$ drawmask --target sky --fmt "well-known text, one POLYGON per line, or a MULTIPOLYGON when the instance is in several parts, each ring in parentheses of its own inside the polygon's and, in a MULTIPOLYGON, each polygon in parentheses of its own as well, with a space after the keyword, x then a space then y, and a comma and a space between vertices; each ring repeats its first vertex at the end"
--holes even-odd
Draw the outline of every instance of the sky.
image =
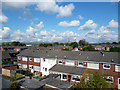
POLYGON ((14 41, 27 42, 68 42, 69 40, 72 42, 77 41, 84 39, 88 42, 90 43, 111 42, 118 41, 118 3, 116 2, 55 2, 54 0, 50 0, 50 2, 26 2, 26 0, 22 0, 22 2, 1 2, 2 6, 0 16, 0 27, 1 25, 0 34, 0 42, 10 42, 14 41))

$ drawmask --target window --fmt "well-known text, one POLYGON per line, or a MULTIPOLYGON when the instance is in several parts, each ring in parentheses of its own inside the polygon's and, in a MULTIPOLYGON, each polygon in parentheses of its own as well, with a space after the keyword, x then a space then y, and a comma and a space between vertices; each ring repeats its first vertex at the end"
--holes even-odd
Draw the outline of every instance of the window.
POLYGON ((114 82, 114 78, 110 76, 109 75, 106 79, 107 82, 113 83, 114 82))
POLYGON ((29 65, 29 69, 33 69, 33 65, 29 65))
POLYGON ((63 74, 63 79, 67 79, 67 75, 63 74))
POLYGON ((103 64, 103 68, 106 69, 110 69, 110 64, 103 64))
POLYGON ((62 60, 60 60, 59 59, 58 64, 62 64, 62 60))
POLYGON ((45 71, 47 71, 47 68, 45 68, 45 71))
POLYGON ((29 57, 29 61, 32 61, 32 57, 29 57))
POLYGON ((18 65, 19 67, 23 67, 22 66, 19 62, 18 65))
POLYGON ((44 63, 45 62, 45 58, 43 58, 44 63))
POLYGON ((87 63, 87 68, 94 69, 99 69, 99 64, 95 63, 87 63))
POLYGON ((28 68, 27 67, 27 65, 23 64, 22 67, 24 69, 28 68))
POLYGON ((116 72, 120 72, 120 65, 115 65, 115 70, 116 72))
POLYGON ((27 61, 27 57, 22 57, 23 62, 24 61, 27 61))
POLYGON ((74 61, 68 60, 67 60, 65 64, 68 65, 74 65, 74 61))
POLYGON ((34 70, 36 71, 40 71, 40 67, 38 66, 34 66, 34 70))
POLYGON ((83 66, 83 62, 78 62, 78 66, 83 66))
POLYGON ((34 58, 34 62, 40 62, 40 58, 34 58))
POLYGON ((21 60, 21 56, 18 56, 18 59, 21 60))
POLYGON ((73 75, 72 78, 73 81, 80 81, 80 76, 73 75))

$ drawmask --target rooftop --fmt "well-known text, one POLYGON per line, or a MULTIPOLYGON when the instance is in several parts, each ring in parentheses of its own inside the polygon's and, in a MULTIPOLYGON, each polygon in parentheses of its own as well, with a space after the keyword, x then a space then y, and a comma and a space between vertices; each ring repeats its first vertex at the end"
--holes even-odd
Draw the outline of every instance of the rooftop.
POLYGON ((58 59, 71 60, 87 61, 102 62, 116 63, 120 63, 118 62, 119 58, 119 56, 118 58, 120 52, 102 52, 104 53, 104 57, 100 52, 94 51, 63 51, 47 50, 37 50, 28 49, 21 51, 21 53, 17 55, 20 56, 34 57, 45 58, 55 58, 57 57, 58 59), (66 58, 66 59, 64 58, 65 56, 66 58))
POLYGON ((58 72, 71 74, 76 75, 83 75, 86 70, 86 68, 73 66, 69 66, 56 64, 55 66, 54 66, 50 69, 48 70, 51 71, 58 72))

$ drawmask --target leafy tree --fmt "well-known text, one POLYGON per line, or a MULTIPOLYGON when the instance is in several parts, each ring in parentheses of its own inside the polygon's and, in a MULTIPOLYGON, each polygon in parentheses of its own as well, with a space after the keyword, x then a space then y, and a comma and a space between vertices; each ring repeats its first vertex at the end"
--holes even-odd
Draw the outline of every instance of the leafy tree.
POLYGON ((95 48, 91 45, 87 45, 89 46, 84 46, 83 49, 83 51, 95 51, 95 48))
POLYGON ((3 44, 2 42, 2 46, 5 46, 4 42, 3 44))
POLYGON ((87 44, 89 43, 84 40, 80 40, 79 43, 80 46, 82 46, 89 45, 87 44))
POLYGON ((120 48, 118 47, 111 47, 110 50, 110 52, 120 52, 120 48))
POLYGON ((64 45, 64 43, 59 43, 59 45, 64 45))
POLYGON ((66 46, 70 46, 71 44, 70 43, 66 43, 66 46))
POLYGON ((98 72, 90 73, 86 74, 83 78, 82 76, 80 83, 76 83, 73 87, 74 88, 85 88, 94 89, 92 88, 96 89, 94 88, 99 89, 108 88, 108 85, 106 81, 106 76, 101 74, 97 71, 98 72))
POLYGON ((9 87, 10 89, 11 90, 18 90, 19 89, 18 82, 12 82, 9 87))
POLYGON ((112 44, 119 44, 116 42, 112 42, 112 44))
POLYGON ((59 43, 58 42, 54 42, 53 45, 59 45, 59 43))
POLYGON ((73 42, 69 45, 73 47, 73 49, 76 47, 78 47, 78 43, 77 42, 73 42))
POLYGON ((10 46, 10 45, 7 41, 6 46, 10 46))
POLYGON ((111 43, 110 42, 106 42, 106 44, 110 45, 111 43))

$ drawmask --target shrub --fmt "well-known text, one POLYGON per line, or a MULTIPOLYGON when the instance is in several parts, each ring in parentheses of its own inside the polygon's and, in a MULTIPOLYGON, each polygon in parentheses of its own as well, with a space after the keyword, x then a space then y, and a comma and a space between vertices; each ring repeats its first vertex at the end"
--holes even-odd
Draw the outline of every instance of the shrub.
POLYGON ((19 89, 18 84, 18 82, 12 82, 9 87, 10 89, 11 90, 18 90, 19 89))

